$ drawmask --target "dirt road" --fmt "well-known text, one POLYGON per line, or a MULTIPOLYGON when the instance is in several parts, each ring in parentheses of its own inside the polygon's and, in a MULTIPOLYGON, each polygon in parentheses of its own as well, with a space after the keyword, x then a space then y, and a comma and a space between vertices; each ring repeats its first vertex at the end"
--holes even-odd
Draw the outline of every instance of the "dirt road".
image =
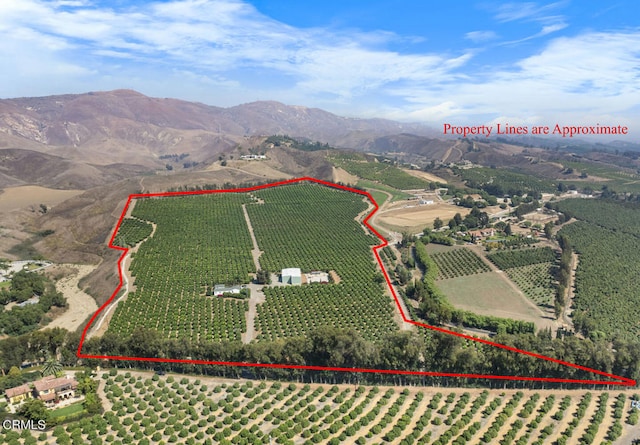
MULTIPOLYGON (((249 309, 245 315, 247 330, 242 336, 243 343, 249 343, 258 336, 255 330, 255 320, 257 313, 257 305, 264 303, 266 299, 262 290, 262 286, 252 283, 247 286, 250 290, 249 309)), ((252 240, 253 248, 251 252, 256 270, 261 270, 261 266, 259 262, 259 258, 263 252, 260 250, 257 242, 249 215, 246 209, 246 204, 243 204, 242 207, 247 226, 252 240)))

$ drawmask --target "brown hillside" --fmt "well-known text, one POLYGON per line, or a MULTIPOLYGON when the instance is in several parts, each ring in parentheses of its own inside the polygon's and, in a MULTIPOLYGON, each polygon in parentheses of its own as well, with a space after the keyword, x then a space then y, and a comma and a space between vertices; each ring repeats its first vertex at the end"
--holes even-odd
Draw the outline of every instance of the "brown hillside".
POLYGON ((382 119, 358 119, 341 117, 319 109, 285 105, 274 101, 248 103, 227 109, 173 99, 150 98, 130 89, 82 94, 0 100, 0 146, 32 149, 95 165, 104 165, 114 163, 135 163, 152 168, 161 168, 164 164, 158 157, 168 154, 190 153, 190 161, 203 161, 214 158, 242 141, 245 136, 283 134, 326 142, 338 147, 349 146, 363 149, 377 137, 404 132, 429 135, 433 131, 420 125, 400 123, 382 119))

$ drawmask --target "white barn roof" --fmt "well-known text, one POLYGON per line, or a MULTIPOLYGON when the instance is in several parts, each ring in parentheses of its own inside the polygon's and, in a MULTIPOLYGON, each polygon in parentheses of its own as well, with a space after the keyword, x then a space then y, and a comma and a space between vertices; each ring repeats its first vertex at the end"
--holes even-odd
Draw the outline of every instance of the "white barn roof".
POLYGON ((285 268, 287 269, 282 269, 281 274, 284 276, 301 277, 301 269, 299 268, 285 268))

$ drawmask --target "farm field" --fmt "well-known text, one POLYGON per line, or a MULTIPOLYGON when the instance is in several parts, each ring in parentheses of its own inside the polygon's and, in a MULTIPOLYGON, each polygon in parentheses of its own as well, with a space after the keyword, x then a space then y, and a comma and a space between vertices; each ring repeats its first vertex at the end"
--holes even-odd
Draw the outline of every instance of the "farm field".
POLYGON ((603 332, 610 336, 620 336, 624 338, 637 338, 640 334, 640 326, 638 325, 640 297, 638 290, 637 278, 640 274, 640 238, 633 235, 612 231, 586 222, 578 221, 563 228, 559 233, 568 237, 580 257, 575 279, 574 322, 578 319, 578 325, 590 331, 595 330, 603 332), (609 298, 601 298, 604 294, 609 298))
POLYGON ((108 330, 127 337, 138 327, 155 329, 171 338, 182 338, 200 341, 239 340, 248 327, 245 317, 250 303, 230 298, 215 298, 210 295, 214 284, 240 284, 249 282, 257 271, 251 252, 253 245, 243 210, 247 211, 260 252, 259 268, 278 273, 282 268, 296 267, 305 272, 316 270, 335 271, 340 282, 299 286, 266 286, 262 289, 265 299, 254 306, 255 334, 258 341, 303 335, 323 326, 356 328, 366 339, 375 340, 398 328, 393 318, 393 306, 377 276, 372 249, 380 240, 368 232, 355 218, 371 207, 362 195, 321 185, 304 183, 277 187, 246 193, 220 193, 204 195, 138 199, 130 218, 124 220, 115 240, 128 246, 146 237, 134 254, 131 267, 135 288, 116 308, 108 330), (156 231, 149 237, 151 225, 144 221, 156 223, 156 231))
POLYGON ((149 223, 133 218, 125 218, 121 223, 117 234, 114 240, 113 244, 122 247, 130 247, 134 246, 152 234, 153 228, 149 223))
POLYGON ((637 278, 640 274, 640 210, 637 205, 623 205, 609 201, 597 199, 568 199, 557 203, 557 207, 560 211, 567 212, 581 221, 563 226, 558 235, 567 236, 573 248, 580 256, 575 280, 574 321, 576 329, 588 332, 599 331, 611 338, 618 336, 622 338, 637 339, 640 334, 640 326, 638 322, 640 315, 640 295, 638 291, 637 278))
POLYGON ((368 162, 364 160, 358 160, 341 158, 332 160, 336 166, 340 167, 348 172, 361 178, 381 183, 399 190, 404 190, 423 189, 428 187, 430 181, 409 174, 399 168, 386 163, 374 162, 368 162))
POLYGON ((401 191, 392 187, 387 186, 383 184, 377 183, 373 181, 363 179, 359 179, 356 186, 366 189, 369 191, 372 190, 370 189, 383 191, 391 194, 393 198, 392 198, 391 202, 403 200, 410 198, 412 195, 401 191))
POLYGON ((232 282, 247 283, 255 269, 251 255, 252 244, 241 206, 252 201, 246 194, 225 193, 221 194, 138 199, 132 214, 136 218, 158 224, 155 234, 140 245, 131 264, 131 273, 135 280, 136 291, 129 294, 117 307, 109 326, 109 331, 122 335, 130 335, 135 328, 142 327, 156 329, 171 338, 188 338, 206 341, 221 339, 239 339, 242 332, 246 329, 244 314, 248 307, 246 302, 206 297, 206 291, 215 284, 232 282))
POLYGON ((389 200, 389 198, 387 194, 379 190, 375 189, 367 189, 367 190, 371 195, 374 200, 375 200, 376 204, 378 204, 379 208, 387 202, 385 201, 389 200))
POLYGON ((555 281, 553 277, 555 268, 554 264, 550 262, 545 262, 526 266, 510 268, 506 272, 507 276, 521 289, 526 296, 539 306, 548 307, 553 307, 555 297, 556 289, 555 281))
POLYGON ((430 256, 432 256, 437 253, 449 252, 453 249, 458 249, 463 247, 457 246, 450 246, 439 244, 430 243, 425 246, 427 251, 430 256))
POLYGON ((521 267, 535 264, 552 262, 556 259, 556 255, 552 249, 548 247, 541 248, 526 249, 514 250, 508 250, 500 251, 487 255, 487 258, 499 268, 503 270, 507 270, 516 267, 521 267))
POLYGON ((537 178, 531 175, 508 170, 503 168, 499 169, 493 169, 485 167, 477 167, 479 168, 463 169, 459 170, 461 177, 469 188, 480 188, 496 196, 509 195, 522 195, 525 193, 552 193, 556 190, 553 182, 548 180, 537 178))
POLYGON ((520 288, 525 295, 537 305, 546 308, 553 307, 556 291, 555 270, 557 253, 549 247, 528 249, 500 251, 487 255, 488 259, 507 274, 510 279, 520 288))
POLYGON ((375 281, 376 269, 371 249, 381 241, 365 231, 355 217, 369 207, 362 196, 353 193, 311 184, 302 184, 295 186, 278 187, 254 192, 265 204, 247 206, 258 244, 264 253, 260 258, 260 264, 264 268, 275 272, 288 267, 299 267, 303 270, 335 270, 341 282, 321 285, 264 287, 266 302, 258 307, 256 326, 261 333, 257 339, 271 340, 275 338, 302 335, 322 326, 353 327, 362 333, 365 338, 374 340, 397 328, 393 320, 393 310, 390 299, 384 295, 382 284, 375 281), (336 221, 340 221, 340 230, 336 229, 336 221))
POLYGON ((567 184, 574 184, 579 189, 585 186, 589 186, 594 190, 600 189, 604 182, 610 190, 615 190, 619 192, 625 192, 638 193, 640 190, 640 174, 629 169, 625 170, 615 166, 609 165, 601 165, 597 163, 569 161, 562 162, 564 168, 572 168, 577 172, 584 172, 588 174, 588 177, 580 180, 566 181, 567 184))
POLYGON ((446 223, 450 219, 458 212, 464 218, 471 210, 443 202, 437 201, 430 205, 418 205, 415 202, 414 207, 397 208, 380 213, 377 220, 384 225, 398 229, 400 231, 406 230, 414 232, 420 232, 427 226, 432 226, 435 219, 439 218, 446 223))
MULTIPOLYGON (((526 391, 420 387, 384 387, 236 380, 195 376, 169 375, 160 377, 149 372, 113 370, 100 372, 98 393, 106 408, 105 414, 93 416, 42 432, 28 432, 32 439, 20 439, 50 445, 67 443, 98 444, 135 443, 140 445, 158 443, 215 444, 363 444, 420 443, 436 445, 453 444, 553 444, 602 443, 610 439, 616 444, 628 443, 640 433, 639 425, 630 425, 631 397, 639 397, 633 392, 621 392, 530 390, 526 391)), ((19 440, 20 433, 1 430, 0 441, 6 443, 19 440)))
POLYGON ((455 307, 480 314, 533 322, 538 326, 545 321, 535 307, 527 303, 526 299, 514 290, 508 283, 501 279, 498 272, 488 272, 479 274, 437 281, 438 287, 455 307))
POLYGON ((431 255, 438 267, 439 274, 438 279, 447 279, 477 274, 491 271, 489 266, 471 250, 463 248, 450 249, 437 253, 431 255))

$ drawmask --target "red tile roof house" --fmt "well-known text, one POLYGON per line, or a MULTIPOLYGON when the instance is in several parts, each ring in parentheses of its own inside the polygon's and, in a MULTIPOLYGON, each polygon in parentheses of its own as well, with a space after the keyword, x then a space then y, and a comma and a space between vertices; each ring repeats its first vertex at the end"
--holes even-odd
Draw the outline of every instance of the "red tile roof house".
POLYGON ((65 377, 44 379, 34 382, 34 390, 37 397, 38 398, 48 404, 52 404, 53 401, 60 400, 69 399, 75 396, 75 391, 78 385, 78 381, 66 375, 65 377))
POLYGON ((469 234, 477 240, 479 240, 486 237, 494 236, 495 234, 495 230, 493 229, 481 229, 479 230, 473 230, 468 232, 469 234))
POLYGON ((28 384, 24 384, 17 387, 7 389, 5 392, 5 395, 8 400, 10 404, 17 404, 27 399, 32 398, 32 389, 28 384))
POLYGON ((73 398, 78 385, 76 380, 68 376, 57 378, 53 376, 48 376, 30 384, 24 384, 17 387, 6 389, 5 395, 10 404, 17 404, 29 398, 37 398, 43 401, 49 406, 53 405, 56 401, 73 398))

